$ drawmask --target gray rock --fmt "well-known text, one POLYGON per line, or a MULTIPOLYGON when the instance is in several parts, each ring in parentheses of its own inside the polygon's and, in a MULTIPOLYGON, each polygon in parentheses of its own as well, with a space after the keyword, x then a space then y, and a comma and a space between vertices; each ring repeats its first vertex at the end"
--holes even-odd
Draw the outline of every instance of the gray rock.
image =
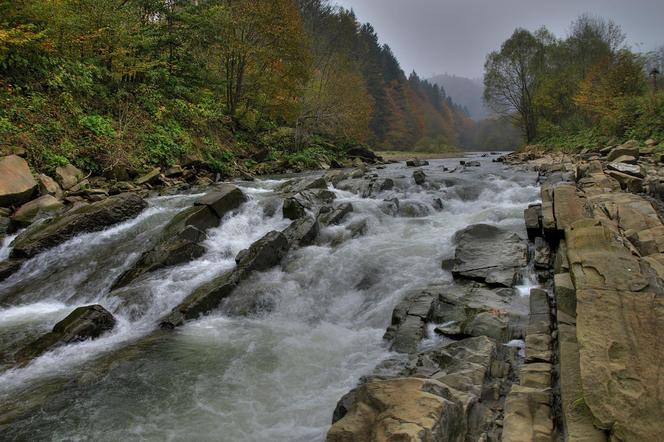
POLYGON ((321 208, 321 213, 319 214, 318 219, 319 223, 323 226, 336 225, 341 223, 346 216, 353 211, 353 207, 351 203, 341 203, 337 207, 325 211, 321 208))
POLYGON ((310 216, 306 216, 291 223, 289 227, 283 231, 283 233, 292 247, 302 247, 310 245, 314 243, 319 233, 319 225, 316 219, 310 216))
POLYGON ((407 167, 419 167, 428 166, 429 162, 425 160, 415 159, 410 159, 412 160, 407 160, 406 163, 407 167))
POLYGON ((426 180, 426 174, 421 170, 416 170, 413 174, 413 178, 416 184, 419 185, 423 185, 426 180))
POLYGON ((417 291, 410 294, 396 306, 393 312, 391 324, 383 338, 392 342, 391 350, 404 353, 413 353, 417 351, 420 343, 425 334, 425 325, 429 320, 432 311, 434 307, 435 296, 425 291, 417 291))
POLYGON ((456 264, 452 271, 455 278, 464 278, 481 281, 491 285, 510 287, 515 284, 518 271, 527 264, 527 247, 524 241, 516 234, 494 226, 483 224, 477 224, 458 232, 455 236, 457 244, 455 255, 456 264))
POLYGON ((210 192, 205 195, 195 202, 196 207, 204 205, 209 207, 216 215, 220 219, 230 212, 240 207, 247 199, 241 190, 235 186, 228 184, 222 184, 210 192))
POLYGON ((69 190, 76 186, 80 181, 84 179, 85 175, 84 173, 73 165, 69 164, 65 166, 60 166, 56 168, 56 180, 64 190, 69 190))
POLYGON ((118 195, 68 212, 62 215, 47 221, 32 229, 27 230, 16 238, 11 254, 11 258, 30 258, 50 248, 58 245, 72 238, 78 234, 97 231, 132 218, 138 215, 148 204, 137 195, 132 193, 118 195))
POLYGON ((58 346, 81 341, 98 338, 103 334, 113 329, 116 323, 115 317, 100 305, 89 305, 91 306, 80 307, 76 309, 64 319, 56 324, 51 331, 25 347, 19 351, 15 357, 16 362, 20 366, 26 365, 29 361, 58 346))
POLYGON ((160 181, 161 170, 158 168, 153 168, 152 170, 138 178, 134 181, 137 185, 156 184, 160 181))
POLYGON ((127 285, 142 275, 159 269, 169 267, 188 262, 203 255, 206 249, 200 244, 206 237, 205 231, 210 228, 215 227, 219 224, 219 219, 209 206, 201 205, 185 209, 176 215, 163 229, 155 245, 149 250, 143 253, 139 259, 130 269, 123 273, 113 285, 111 289, 116 289, 127 285))
POLYGON ((631 156, 638 159, 640 154, 638 147, 631 147, 623 145, 615 148, 610 151, 606 157, 607 161, 611 162, 622 156, 631 156))
POLYGON ((247 278, 255 271, 264 271, 278 264, 286 254, 289 248, 288 238, 282 233, 273 231, 252 244, 250 248, 238 255, 236 268, 225 273, 198 288, 174 309, 170 314, 163 318, 160 324, 162 328, 170 329, 180 326, 187 320, 194 319, 218 307, 224 299, 228 298, 239 283, 247 278))

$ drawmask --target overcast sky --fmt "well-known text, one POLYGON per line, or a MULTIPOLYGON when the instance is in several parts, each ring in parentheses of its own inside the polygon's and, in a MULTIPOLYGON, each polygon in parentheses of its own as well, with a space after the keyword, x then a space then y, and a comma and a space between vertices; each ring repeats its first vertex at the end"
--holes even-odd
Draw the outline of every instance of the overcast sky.
POLYGON ((375 28, 382 42, 391 46, 406 73, 414 69, 423 77, 429 77, 436 73, 447 73, 470 77, 481 77, 483 70, 483 65, 486 54, 495 49, 512 33, 515 27, 524 27, 532 30, 544 25, 559 37, 565 36, 573 19, 586 12, 611 19, 622 26, 633 49, 647 51, 664 45, 664 0, 335 0, 339 5, 353 9, 361 22, 370 22, 375 28))

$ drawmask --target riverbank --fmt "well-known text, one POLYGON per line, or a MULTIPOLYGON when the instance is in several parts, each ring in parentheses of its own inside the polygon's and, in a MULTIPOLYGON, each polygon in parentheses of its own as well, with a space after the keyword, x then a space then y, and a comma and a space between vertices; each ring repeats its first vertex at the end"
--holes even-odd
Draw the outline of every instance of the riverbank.
POLYGON ((542 202, 525 208, 524 215, 531 252, 526 254, 524 241, 517 237, 508 239, 496 227, 476 225, 457 233, 455 257, 442 263, 452 270, 456 284, 449 286, 434 285, 414 291, 397 306, 385 336, 404 357, 384 363, 339 401, 327 441, 404 439, 409 440, 499 440, 515 442, 568 440, 609 441, 655 441, 659 439, 658 422, 662 422, 662 345, 659 337, 664 330, 664 225, 662 221, 662 154, 650 143, 644 147, 632 142, 598 151, 572 155, 531 149, 498 159, 515 167, 538 170, 542 202), (515 306, 509 293, 520 283, 529 300, 515 306), (432 349, 425 346, 432 338, 440 340, 432 349), (531 272, 514 275, 514 269, 527 269, 531 272), (541 287, 528 290, 527 280, 541 287), (477 259, 482 265, 468 265, 477 259))

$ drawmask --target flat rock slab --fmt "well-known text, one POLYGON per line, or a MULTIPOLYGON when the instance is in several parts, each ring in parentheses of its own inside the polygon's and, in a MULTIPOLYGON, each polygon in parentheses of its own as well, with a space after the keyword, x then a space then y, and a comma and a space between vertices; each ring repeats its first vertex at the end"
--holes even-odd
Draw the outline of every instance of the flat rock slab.
POLYGON ((664 342, 661 337, 664 326, 664 295, 648 292, 585 289, 577 291, 577 335, 579 346, 581 377, 585 401, 600 427, 611 430, 616 440, 653 441, 660 439, 664 412, 664 342))
POLYGON ((518 271, 527 264, 527 244, 518 235, 495 226, 483 224, 477 224, 460 231, 455 236, 457 243, 455 255, 455 265, 452 271, 453 275, 458 278, 464 278, 481 281, 491 285, 510 287, 516 283, 518 271))

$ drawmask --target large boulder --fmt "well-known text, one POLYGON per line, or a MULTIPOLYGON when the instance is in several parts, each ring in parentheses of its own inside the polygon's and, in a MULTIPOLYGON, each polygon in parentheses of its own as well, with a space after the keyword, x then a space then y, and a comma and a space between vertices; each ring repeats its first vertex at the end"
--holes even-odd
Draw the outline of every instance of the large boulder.
POLYGON ((21 157, 15 155, 11 155, 0 158, 0 207, 5 207, 22 204, 32 199, 37 189, 37 183, 33 177, 27 162, 21 157))
POLYGON ((51 214, 58 211, 64 207, 63 203, 53 196, 49 195, 44 195, 21 206, 14 214, 11 218, 13 224, 18 228, 26 227, 40 217, 51 214))
POLYGON ((42 336, 22 349, 16 354, 15 359, 18 365, 24 365, 28 363, 33 359, 50 350, 58 346, 97 338, 114 328, 116 321, 112 314, 99 305, 89 305, 91 306, 80 307, 76 309, 64 319, 56 324, 50 332, 42 336))
POLYGON ((457 244, 455 255, 455 264, 452 272, 455 277, 481 281, 491 285, 510 287, 516 283, 519 270, 527 264, 527 245, 518 235, 495 226, 478 223, 456 233, 455 237, 457 244))
POLYGON ((136 194, 121 194, 104 200, 75 209, 55 218, 48 220, 32 229, 26 231, 17 237, 13 244, 13 249, 11 253, 11 258, 30 258, 50 248, 58 245, 82 233, 98 231, 110 226, 130 219, 138 215, 148 204, 136 194))
POLYGON ((243 203, 247 201, 247 198, 239 188, 230 184, 222 184, 196 201, 195 206, 207 206, 214 212, 219 219, 221 219, 228 213, 240 207, 243 203))

